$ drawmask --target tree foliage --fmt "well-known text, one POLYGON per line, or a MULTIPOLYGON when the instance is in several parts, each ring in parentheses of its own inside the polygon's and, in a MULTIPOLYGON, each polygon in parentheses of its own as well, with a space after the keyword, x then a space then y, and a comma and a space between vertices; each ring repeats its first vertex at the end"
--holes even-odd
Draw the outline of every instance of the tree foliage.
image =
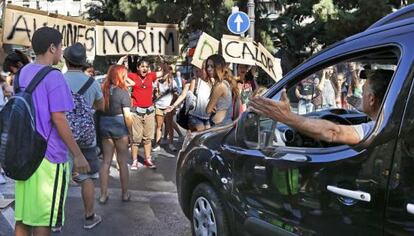
MULTIPOLYGON (((278 51, 277 55, 282 58, 282 66, 285 72, 293 68, 315 52, 328 45, 364 30, 382 17, 397 9, 414 2, 414 0, 269 0, 274 4, 277 11, 277 18, 266 17, 269 12, 266 4, 261 1, 256 0, 255 13, 256 17, 255 28, 255 40, 260 42, 271 51, 278 51)), ((105 0, 100 0, 101 6, 90 4, 89 12, 90 18, 95 20, 128 21, 138 21, 141 25, 148 22, 163 23, 172 23, 179 24, 181 41, 184 44, 188 42, 188 35, 197 30, 203 31, 218 39, 224 34, 229 34, 226 25, 226 20, 231 12, 231 7, 235 5, 239 6, 240 10, 247 12, 247 0, 163 0, 121 0, 117 1, 105 0)))

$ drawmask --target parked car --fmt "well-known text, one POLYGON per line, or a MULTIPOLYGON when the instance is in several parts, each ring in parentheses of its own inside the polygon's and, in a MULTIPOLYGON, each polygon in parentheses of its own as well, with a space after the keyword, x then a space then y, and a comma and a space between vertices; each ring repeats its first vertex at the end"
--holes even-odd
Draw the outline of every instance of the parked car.
MULTIPOLYGON (((191 222, 193 235, 410 235, 414 235, 414 116, 414 92, 413 88, 414 66, 414 4, 382 18, 365 31, 332 45, 309 59, 286 75, 263 96, 278 100, 282 90, 286 89, 291 97, 299 84, 306 79, 316 80, 317 75, 333 66, 346 77, 345 71, 338 70, 353 63, 361 68, 359 75, 363 76, 365 70, 386 69, 394 72, 373 130, 370 135, 358 144, 353 146, 325 143, 305 136, 284 124, 247 112, 234 124, 194 134, 186 139, 178 156, 177 169, 177 189, 181 208, 191 222)), ((320 119, 326 119, 341 124, 360 124, 369 120, 368 116, 345 103, 344 108, 329 107, 318 109, 306 109, 303 115, 320 119)), ((292 111, 299 112, 298 104, 292 103, 292 111)))

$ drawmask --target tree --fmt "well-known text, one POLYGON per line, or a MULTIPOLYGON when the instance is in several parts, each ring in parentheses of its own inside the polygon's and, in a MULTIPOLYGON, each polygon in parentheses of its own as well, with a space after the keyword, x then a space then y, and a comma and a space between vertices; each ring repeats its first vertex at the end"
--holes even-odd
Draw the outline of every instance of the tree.
MULTIPOLYGON (((269 13, 264 2, 256 0, 255 13, 256 17, 255 28, 255 40, 262 43, 270 52, 278 50, 277 54, 282 60, 282 68, 285 73, 322 48, 356 33, 363 31, 373 23, 389 13, 394 9, 400 8, 414 2, 414 0, 270 0, 275 6, 278 16, 275 20, 265 16, 269 13)), ((241 11, 247 12, 247 0, 166 0, 162 1, 156 0, 122 0, 118 1, 100 0, 101 6, 91 4, 89 10, 90 18, 97 20, 138 21, 141 25, 148 22, 163 23, 179 23, 181 44, 187 45, 189 34, 197 30, 205 32, 218 39, 224 34, 229 34, 225 22, 231 11, 231 6, 238 5, 241 11)))
POLYGON ((364 30, 379 19, 392 12, 393 9, 399 8, 414 2, 413 0, 312 0, 273 0, 280 13, 277 19, 269 21, 267 31, 271 36, 275 48, 279 49, 278 55, 282 60, 282 67, 285 73, 303 61, 317 51, 333 43, 364 30))

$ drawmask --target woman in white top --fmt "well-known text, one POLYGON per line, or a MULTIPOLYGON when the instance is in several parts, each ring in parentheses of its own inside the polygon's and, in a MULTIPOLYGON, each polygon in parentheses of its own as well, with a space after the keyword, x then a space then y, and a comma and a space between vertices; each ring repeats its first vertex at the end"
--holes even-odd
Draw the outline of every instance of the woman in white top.
MULTIPOLYGON (((154 100, 155 105, 156 135, 155 139, 156 143, 152 151, 159 151, 160 149, 159 145, 162 133, 162 129, 164 122, 166 114, 166 110, 170 105, 173 99, 174 94, 177 92, 177 85, 172 76, 172 70, 156 83, 156 99, 154 100)), ((172 139, 170 139, 170 143, 172 146, 172 139)))

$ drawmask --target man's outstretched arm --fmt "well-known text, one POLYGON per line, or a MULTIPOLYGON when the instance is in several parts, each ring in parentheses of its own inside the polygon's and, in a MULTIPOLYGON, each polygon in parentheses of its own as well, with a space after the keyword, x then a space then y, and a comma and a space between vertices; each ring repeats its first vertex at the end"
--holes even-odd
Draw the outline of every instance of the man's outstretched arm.
POLYGON ((330 121, 304 117, 291 112, 289 101, 285 92, 282 93, 281 101, 274 101, 271 99, 260 97, 255 97, 250 100, 250 109, 258 114, 283 123, 293 128, 299 132, 314 139, 332 143, 339 143, 351 145, 359 143, 361 140, 359 135, 355 129, 351 126, 343 125, 338 125, 330 121))

